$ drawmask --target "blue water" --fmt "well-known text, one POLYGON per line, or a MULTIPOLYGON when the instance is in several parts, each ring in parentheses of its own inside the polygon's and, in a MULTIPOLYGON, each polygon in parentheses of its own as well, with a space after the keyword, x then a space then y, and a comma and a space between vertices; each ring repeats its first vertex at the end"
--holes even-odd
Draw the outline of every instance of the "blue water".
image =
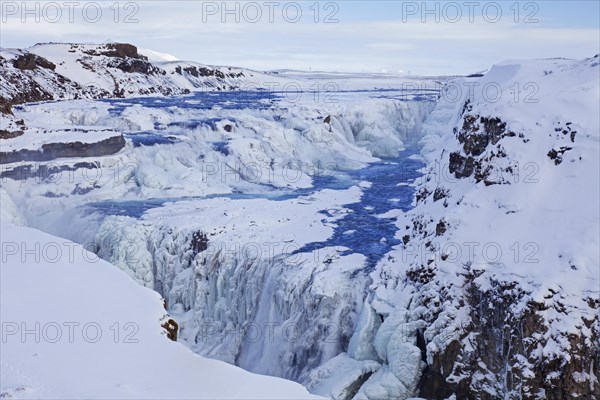
MULTIPOLYGON (((225 110, 242 109, 267 109, 275 106, 281 108, 281 100, 288 100, 294 103, 300 97, 312 98, 311 95, 319 93, 311 91, 276 91, 255 90, 251 91, 198 91, 188 95, 168 97, 146 97, 122 99, 104 99, 100 101, 110 104, 109 112, 113 115, 119 115, 127 108, 134 105, 139 105, 150 108, 159 108, 176 107, 184 109, 193 109, 204 110, 216 108, 225 110)), ((440 94, 439 89, 417 89, 413 90, 387 89, 371 89, 367 90, 337 90, 329 92, 320 93, 322 96, 329 95, 334 102, 337 95, 343 96, 344 94, 363 93, 367 97, 396 99, 404 101, 434 102, 440 94)))
MULTIPOLYGON (((296 252, 306 252, 331 247, 342 247, 350 249, 342 254, 353 252, 366 256, 365 271, 373 270, 378 261, 400 241, 395 238, 396 228, 394 219, 378 217, 391 210, 398 209, 406 211, 411 208, 414 190, 410 184, 420 176, 419 169, 423 167, 420 162, 410 158, 414 151, 404 151, 398 158, 384 160, 359 170, 337 172, 313 177, 313 187, 291 191, 270 187, 266 193, 237 193, 196 197, 169 198, 126 201, 104 201, 85 205, 86 211, 109 215, 129 216, 139 218, 147 211, 170 202, 207 198, 225 197, 233 200, 262 198, 274 201, 279 201, 308 196, 322 189, 343 190, 363 182, 370 182, 370 187, 363 188, 362 200, 358 203, 346 205, 350 212, 337 221, 333 234, 327 241, 308 243, 296 252)), ((152 108, 166 108, 173 107, 193 109, 263 109, 271 107, 282 108, 282 94, 265 91, 198 92, 185 96, 165 98, 146 98, 106 100, 111 106, 109 112, 119 115, 128 107, 136 104, 152 108)), ((188 121, 156 126, 154 131, 126 133, 126 137, 131 140, 134 146, 149 146, 176 143, 178 139, 165 133, 168 127, 173 126, 184 129, 193 129, 205 125, 214 130, 221 119, 192 119, 188 121)), ((436 91, 413 93, 382 89, 369 91, 373 97, 399 98, 405 100, 410 97, 415 101, 433 101, 437 95, 436 91)), ((227 140, 210 143, 213 149, 228 156, 229 152, 227 140)), ((323 210, 324 220, 328 211, 323 210)))
MULTIPOLYGON (((327 241, 309 243, 295 252, 306 252, 331 247, 344 247, 350 249, 341 254, 360 253, 367 257, 364 271, 369 272, 385 254, 391 250, 392 246, 399 244, 399 240, 395 238, 396 228, 394 218, 382 218, 378 216, 392 210, 399 209, 407 212, 412 206, 414 188, 411 183, 420 176, 419 170, 423 165, 420 161, 411 159, 412 151, 404 151, 399 157, 372 164, 364 169, 334 172, 314 177, 313 187, 289 191, 275 189, 266 193, 240 193, 222 194, 199 197, 188 197, 122 201, 106 201, 86 204, 87 212, 95 212, 105 215, 116 215, 140 218, 148 210, 162 206, 167 203, 185 200, 216 198, 228 198, 233 200, 262 198, 274 201, 280 201, 308 196, 324 189, 343 190, 363 182, 370 182, 370 187, 363 188, 363 194, 360 202, 345 206, 351 211, 336 222, 334 233, 327 241)), ((323 210, 324 219, 328 214, 328 210, 323 210)))
POLYGON ((169 97, 168 98, 158 97, 146 97, 123 99, 108 99, 100 100, 111 105, 109 112, 113 115, 118 115, 123 112, 126 108, 135 105, 139 105, 150 108, 157 108, 176 107, 186 109, 194 109, 205 110, 217 107, 221 109, 266 109, 271 107, 279 100, 281 100, 281 96, 275 92, 259 90, 255 91, 220 91, 209 92, 203 91, 195 92, 189 95, 169 97))
POLYGON ((226 156, 230 154, 228 146, 228 142, 224 141, 220 141, 216 142, 211 143, 213 150, 217 151, 226 156))
MULTIPOLYGON (((342 255, 350 253, 362 253, 366 258, 365 272, 370 272, 381 258, 395 245, 401 243, 394 237, 397 230, 394 218, 382 218, 378 216, 392 210, 399 209, 407 212, 411 207, 414 194, 414 187, 410 184, 420 176, 419 170, 424 165, 419 161, 409 158, 413 153, 409 151, 403 153, 397 158, 385 160, 360 170, 349 172, 349 176, 356 182, 371 182, 371 187, 363 189, 363 194, 360 202, 346 205, 351 211, 338 221, 333 235, 326 241, 309 243, 296 251, 304 252, 322 249, 328 247, 345 247, 351 250, 341 252, 342 255)), ((326 216, 328 211, 322 211, 326 216)))
POLYGON ((164 136, 160 134, 155 132, 150 131, 148 132, 139 132, 125 133, 124 137, 130 140, 135 147, 146 146, 151 146, 161 144, 170 144, 179 142, 179 140, 172 136, 164 136))

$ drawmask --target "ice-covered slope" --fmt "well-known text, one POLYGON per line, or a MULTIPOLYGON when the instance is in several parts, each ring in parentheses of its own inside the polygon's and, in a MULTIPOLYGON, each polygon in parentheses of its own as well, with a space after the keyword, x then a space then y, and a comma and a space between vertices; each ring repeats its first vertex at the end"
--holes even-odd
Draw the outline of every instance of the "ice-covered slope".
POLYGON ((275 378, 251 374, 231 365, 197 356, 182 345, 169 340, 161 325, 167 318, 160 296, 156 293, 140 286, 116 268, 76 244, 27 227, 15 225, 18 219, 8 197, 3 192, 1 228, 2 240, 1 287, 2 349, 0 359, 0 398, 80 398, 235 399, 316 399, 298 384, 275 378))

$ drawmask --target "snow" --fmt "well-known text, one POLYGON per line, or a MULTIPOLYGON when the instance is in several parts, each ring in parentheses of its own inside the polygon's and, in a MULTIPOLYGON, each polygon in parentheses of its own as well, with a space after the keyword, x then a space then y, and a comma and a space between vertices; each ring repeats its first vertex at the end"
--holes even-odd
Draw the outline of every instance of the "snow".
POLYGON ((379 369, 380 365, 374 361, 358 361, 349 357, 343 353, 331 359, 324 365, 314 370, 307 382, 306 385, 313 393, 317 393, 333 399, 345 399, 352 395, 353 387, 353 383, 362 377, 371 375, 379 369))
POLYGON ((401 89, 405 100, 409 100, 414 99, 414 96, 426 96, 431 91, 435 96, 445 83, 452 78, 448 76, 430 77, 406 76, 408 75, 385 73, 349 73, 329 72, 307 71, 283 70, 275 70, 274 73, 283 78, 291 79, 294 82, 300 82, 304 81, 309 82, 312 88, 318 88, 320 83, 322 91, 331 90, 347 91, 373 90, 383 92, 401 89))
MULTIPOLYGON (((496 259, 490 250, 490 258, 480 251, 476 251, 472 260, 474 268, 491 269, 500 274, 524 281, 545 282, 544 288, 556 284, 565 292, 570 294, 598 292, 598 241, 600 211, 592 199, 600 198, 598 145, 600 118, 595 110, 598 103, 598 66, 593 67, 591 61, 540 60, 531 62, 508 61, 493 67, 479 84, 483 85, 493 82, 501 87, 503 93, 508 93, 516 83, 535 82, 540 91, 531 102, 513 103, 507 96, 494 104, 477 96, 472 100, 478 113, 484 116, 500 116, 511 130, 523 133, 528 142, 506 139, 502 143, 513 164, 518 165, 520 176, 511 177, 510 185, 476 186, 452 182, 434 182, 453 188, 452 197, 463 201, 445 217, 451 226, 456 226, 452 233, 452 240, 461 244, 475 237, 482 246, 487 243, 498 243, 503 252, 493 264, 488 259, 496 259), (557 146, 572 146, 561 165, 555 165, 545 153, 557 146), (569 125, 578 132, 573 142, 562 134, 557 135, 554 129, 558 123, 569 125), (532 242, 530 263, 524 254, 516 255, 509 247, 516 242, 522 247, 532 242), (559 255, 578 267, 577 273, 559 260, 559 255), (580 195, 583 186, 587 195, 580 195)), ((444 148, 449 151, 456 147, 448 134, 444 148)), ((427 158, 439 157, 439 151, 434 151, 427 158)), ((428 205, 437 215, 439 207, 428 205)))
POLYGON ((1 306, 3 342, 0 362, 2 373, 0 394, 17 398, 135 398, 278 399, 319 398, 310 395, 300 385, 275 378, 251 374, 231 365, 197 356, 182 345, 168 340, 160 325, 166 314, 158 294, 140 286, 116 268, 74 243, 28 228, 11 224, 2 217, 3 254, 1 269, 1 306))
MULTIPOLYGON (((55 133, 71 128, 124 134, 129 144, 118 154, 90 159, 97 165, 83 176, 80 169, 58 180, 2 180, 2 221, 25 224, 83 243, 131 277, 130 281, 112 265, 97 261, 122 280, 113 291, 106 276, 80 277, 86 281, 104 283, 51 291, 100 298, 121 322, 142 319, 156 358, 140 357, 140 364, 169 366, 171 357, 192 357, 183 347, 167 342, 158 323, 166 312, 158 306, 140 316, 127 307, 153 294, 132 282, 154 289, 167 300, 169 311, 181 326, 179 341, 201 355, 236 364, 250 371, 294 379, 315 393, 332 398, 379 399, 415 398, 426 359, 429 364, 452 343, 459 340, 463 356, 478 352, 477 332, 470 332, 474 310, 468 302, 464 276, 473 274, 472 284, 482 293, 494 292, 499 282, 514 285, 521 295, 506 307, 517 319, 532 303, 543 304, 537 351, 516 360, 525 377, 532 376, 540 359, 571 358, 570 337, 579 336, 591 343, 593 328, 587 322, 599 318, 587 301, 600 297, 600 207, 600 136, 598 60, 509 60, 494 66, 481 78, 458 78, 449 84, 467 88, 457 99, 443 95, 435 104, 431 101, 446 78, 424 79, 375 74, 365 75, 280 71, 266 74, 236 69, 249 75, 226 81, 239 88, 259 87, 266 82, 299 82, 304 94, 296 101, 284 92, 217 93, 201 91, 202 85, 218 83, 176 74, 177 67, 203 66, 142 50, 167 72, 169 86, 199 90, 186 97, 103 101, 76 101, 28 105, 15 110, 15 118, 22 118, 39 130, 47 120, 55 133), (376 183, 366 180, 338 188, 312 189, 321 173, 335 173, 343 184, 349 179, 339 171, 362 168, 385 157, 392 157, 420 140, 422 154, 409 157, 425 163, 424 177, 393 183, 398 187, 445 191, 445 197, 435 202, 430 194, 407 211, 385 209, 378 218, 395 218, 396 233, 380 240, 397 243, 367 274, 362 271, 368 257, 344 246, 330 245, 337 228, 346 237, 360 237, 362 226, 343 226, 344 218, 359 209, 376 212, 378 203, 365 199, 376 183), (502 148, 506 156, 487 161, 498 184, 476 183, 472 177, 458 179, 448 172, 449 154, 465 150, 456 138, 465 114, 477 116, 475 126, 481 130, 480 117, 501 119, 515 136, 505 136, 485 150, 481 160, 502 148), (337 84, 336 102, 314 101, 313 84, 337 84), (407 278, 407 271, 427 271, 435 271, 431 280, 423 284, 407 278), (548 157, 549 151, 570 146, 559 165, 548 157), (492 101, 485 87, 499 90, 502 95, 492 101), (447 231, 439 235, 435 226, 443 220, 447 231), (413 84, 422 85, 410 93, 400 91, 413 84), (426 348, 417 347, 417 334, 426 342, 426 348), (316 242, 325 244, 319 248, 302 247, 316 242), (257 165, 261 174, 243 167, 257 165), (285 327, 294 327, 291 341, 285 327), (109 287, 111 296, 97 290, 109 287)), ((167 388, 143 387, 135 374, 126 382, 110 371, 108 383, 97 382, 57 386, 72 398, 89 384, 108 396, 160 394, 186 396, 205 380, 183 378, 211 362, 197 356, 183 361, 186 372, 168 369, 151 382, 177 382, 167 388)), ((55 61, 64 60, 60 70, 80 83, 88 78, 73 59, 61 57, 66 48, 44 45, 30 50, 55 61)), ((29 363, 22 370, 13 359, 9 362, 40 385, 23 385, 17 372, 6 375, 32 397, 54 388, 53 376, 44 381, 29 363)), ((480 361, 471 381, 499 397, 503 383, 480 361)), ((214 361, 210 368, 220 378, 242 372, 214 361)), ((252 391, 271 386, 271 382, 245 373, 252 391)), ((109 350, 100 357, 137 356, 136 349, 109 350)), ((20 139, 2 140, 15 148, 27 148, 29 131, 20 139)), ((578 382, 593 381, 593 372, 579 371, 573 378, 578 382)), ((49 304, 50 314, 71 308, 67 303, 49 304)), ((239 394, 238 386, 214 393, 214 397, 239 394)), ((44 234, 10 225, 10 233, 25 229, 32 239, 44 234)), ((391 195, 382 201, 392 208, 403 200, 391 195)), ((85 159, 60 159, 61 166, 71 167, 85 159)), ((102 322, 114 315, 90 308, 102 322)), ((99 73, 98 84, 111 91, 112 85, 99 73)), ((456 373, 447 379, 457 382, 470 377, 456 373)), ((137 371, 134 364, 124 364, 125 371, 137 371)), ((75 278, 65 278, 56 284, 67 285, 75 278)), ((213 378, 207 376, 209 394, 213 378)))
MULTIPOLYGON (((71 44, 37 44, 27 50, 56 64, 56 72, 82 85, 87 86, 92 85, 104 90, 113 91, 114 84, 111 78, 108 74, 103 75, 96 69, 86 68, 86 65, 78 61, 81 57, 85 57, 84 51, 96 50, 97 45, 79 45, 77 51, 71 53, 71 44)), ((91 55, 86 57, 91 60, 91 55)))
POLYGON ((171 54, 158 52, 148 49, 142 48, 138 48, 138 53, 148 57, 148 60, 152 62, 175 61, 179 61, 179 59, 171 54))

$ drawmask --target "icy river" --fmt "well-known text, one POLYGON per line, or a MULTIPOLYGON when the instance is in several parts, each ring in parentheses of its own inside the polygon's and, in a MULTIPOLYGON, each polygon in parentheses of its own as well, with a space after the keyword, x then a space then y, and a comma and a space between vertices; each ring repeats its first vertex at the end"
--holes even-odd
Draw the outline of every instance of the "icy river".
POLYGON ((320 394, 324 389, 312 373, 332 359, 355 369, 346 383, 350 387, 373 367, 347 354, 363 308, 370 297, 372 278, 401 243, 398 219, 413 207, 415 187, 423 166, 417 146, 423 122, 432 110, 431 98, 408 100, 400 92, 377 91, 352 93, 340 104, 289 104, 276 93, 197 93, 182 97, 104 100, 87 104, 68 104, 49 111, 69 118, 75 125, 110 126, 125 137, 127 145, 120 151, 68 176, 51 194, 41 196, 49 212, 38 218, 39 226, 54 229, 53 234, 78 241, 126 273, 138 283, 152 289, 165 299, 167 311, 179 325, 178 340, 200 355, 235 364, 249 371, 296 380, 320 394), (232 166, 257 161, 274 173, 274 180, 250 180, 240 172, 230 180, 204 175, 204 163, 232 166), (301 162, 289 170, 302 176, 297 182, 281 179, 281 172, 293 161, 301 162), (273 331, 256 337, 251 327, 273 331), (258 253, 245 253, 239 249, 257 249, 258 253), (292 326, 294 341, 287 337, 292 326))
MULTIPOLYGON (((141 218, 146 211, 171 203, 184 200, 197 200, 223 197, 235 200, 261 198, 275 202, 309 196, 324 189, 344 190, 356 185, 362 189, 361 201, 344 206, 350 211, 336 222, 333 235, 329 239, 305 244, 295 252, 307 252, 329 247, 348 248, 343 254, 359 253, 365 256, 365 269, 368 273, 386 253, 400 241, 394 236, 397 230, 394 219, 381 216, 392 210, 410 210, 414 193, 413 181, 421 175, 419 171, 423 165, 417 156, 418 149, 413 147, 400 152, 398 157, 384 158, 361 169, 328 171, 312 177, 312 187, 292 190, 269 188, 258 193, 239 191, 232 193, 203 196, 137 199, 124 201, 112 200, 90 203, 85 206, 85 213, 95 213, 105 216, 115 215, 141 218)), ((234 95, 227 93, 198 93, 191 97, 155 98, 124 100, 105 100, 111 105, 110 114, 118 116, 132 106, 141 105, 145 108, 206 110, 216 107, 225 110, 247 109, 251 110, 264 109, 278 103, 281 99, 278 94, 266 92, 248 92, 234 95)), ((162 146, 166 152, 177 140, 165 132, 165 127, 155 126, 155 129, 141 132, 126 132, 125 136, 136 147, 162 146)), ((192 130, 202 125, 210 125, 214 129, 218 119, 192 119, 182 122, 177 122, 178 128, 192 130)), ((216 142, 212 144, 213 150, 228 154, 228 142, 216 142)), ((321 210, 324 217, 328 215, 328 209, 321 210)), ((371 94, 380 97, 378 91, 371 94)))
MULTIPOLYGON (((268 193, 243 193, 221 194, 199 197, 165 198, 125 201, 106 201, 88 204, 88 212, 98 212, 103 215, 119 215, 139 218, 147 211, 165 204, 185 200, 193 200, 223 197, 235 200, 263 198, 274 202, 308 196, 324 189, 343 190, 353 186, 361 186, 363 195, 360 202, 345 205, 350 211, 338 221, 333 234, 327 241, 308 243, 296 252, 304 252, 331 247, 346 247, 351 252, 363 254, 366 258, 366 272, 370 271, 383 256, 395 245, 399 244, 399 240, 395 237, 396 227, 393 219, 381 216, 392 210, 408 211, 412 206, 414 191, 413 182, 421 175, 419 171, 423 165, 415 155, 415 151, 411 149, 402 152, 398 158, 385 159, 358 170, 334 171, 313 178, 313 187, 288 191, 274 190, 268 193)), ((322 214, 327 215, 328 210, 321 210, 322 214)))

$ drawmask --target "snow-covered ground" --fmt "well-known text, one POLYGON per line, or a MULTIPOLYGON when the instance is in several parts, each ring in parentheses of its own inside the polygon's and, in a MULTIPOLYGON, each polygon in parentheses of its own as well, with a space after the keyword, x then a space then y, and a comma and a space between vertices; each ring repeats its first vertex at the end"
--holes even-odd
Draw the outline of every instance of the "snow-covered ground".
POLYGON ((18 217, 8 197, 2 193, 2 228, 1 307, 2 339, 0 397, 5 398, 44 398, 79 399, 83 398, 230 399, 316 399, 298 384, 271 377, 254 375, 222 362, 199 357, 182 345, 169 340, 161 326, 168 318, 158 293, 138 285, 123 273, 77 244, 27 227, 16 225, 18 217))

